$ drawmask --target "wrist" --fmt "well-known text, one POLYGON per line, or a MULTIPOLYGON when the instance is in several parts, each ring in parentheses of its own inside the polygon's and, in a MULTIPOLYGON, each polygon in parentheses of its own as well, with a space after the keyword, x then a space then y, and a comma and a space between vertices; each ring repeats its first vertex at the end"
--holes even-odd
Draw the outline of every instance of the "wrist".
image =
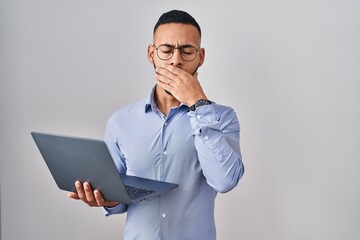
POLYGON ((117 202, 106 202, 108 203, 104 204, 104 207, 111 208, 113 208, 119 205, 121 203, 117 202))
POLYGON ((209 99, 204 95, 199 95, 201 96, 198 96, 192 99, 188 102, 187 106, 189 106, 189 107, 194 105, 195 104, 200 100, 202 99, 207 100, 209 99))
POLYGON ((201 99, 200 99, 192 105, 190 105, 190 111, 194 111, 199 107, 206 105, 208 105, 212 104, 211 101, 210 102, 207 98, 203 98, 201 99))

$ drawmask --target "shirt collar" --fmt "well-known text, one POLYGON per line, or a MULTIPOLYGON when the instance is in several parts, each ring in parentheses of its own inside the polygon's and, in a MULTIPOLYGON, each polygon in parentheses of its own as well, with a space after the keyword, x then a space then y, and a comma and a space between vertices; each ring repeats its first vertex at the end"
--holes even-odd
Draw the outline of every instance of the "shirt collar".
POLYGON ((149 112, 151 110, 154 112, 156 112, 157 107, 155 101, 154 97, 155 93, 155 87, 157 86, 154 86, 151 90, 147 98, 145 105, 145 113, 149 112))
MULTIPOLYGON (((157 107, 155 101, 155 90, 156 86, 154 86, 151 90, 147 98, 145 105, 145 113, 149 112, 151 110, 156 113, 157 111, 158 113, 157 107)), ((183 108, 184 107, 189 108, 188 106, 183 103, 182 102, 179 106, 179 108, 183 108)))

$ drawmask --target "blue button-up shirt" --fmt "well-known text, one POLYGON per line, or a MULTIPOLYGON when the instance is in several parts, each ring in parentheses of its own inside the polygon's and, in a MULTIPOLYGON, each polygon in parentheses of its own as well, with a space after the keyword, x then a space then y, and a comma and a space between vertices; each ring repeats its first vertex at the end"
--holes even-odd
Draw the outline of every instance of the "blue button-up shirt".
POLYGON ((105 214, 108 215, 127 212, 127 220, 123 239, 130 240, 136 239, 145 240, 191 240, 209 240, 216 239, 216 233, 214 217, 214 205, 217 192, 227 192, 236 186, 244 171, 240 153, 239 136, 240 128, 235 112, 231 108, 214 103, 197 108, 195 112, 189 111, 189 107, 182 104, 171 109, 167 116, 163 114, 157 109, 154 99, 154 87, 148 98, 125 107, 113 113, 107 123, 105 134, 105 141, 120 173, 146 178, 177 183, 179 187, 161 195, 130 206, 120 204, 113 208, 105 208, 105 214))

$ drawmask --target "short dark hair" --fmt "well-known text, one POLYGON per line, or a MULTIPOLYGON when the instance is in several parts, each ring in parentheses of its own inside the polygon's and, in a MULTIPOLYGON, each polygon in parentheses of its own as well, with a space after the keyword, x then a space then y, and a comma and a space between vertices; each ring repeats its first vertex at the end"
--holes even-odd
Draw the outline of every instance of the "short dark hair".
POLYGON ((201 38, 201 29, 199 25, 196 21, 191 15, 184 11, 178 10, 172 10, 168 12, 162 14, 159 19, 154 28, 153 34, 154 33, 155 35, 155 32, 160 25, 170 23, 180 23, 193 25, 198 31, 201 38))

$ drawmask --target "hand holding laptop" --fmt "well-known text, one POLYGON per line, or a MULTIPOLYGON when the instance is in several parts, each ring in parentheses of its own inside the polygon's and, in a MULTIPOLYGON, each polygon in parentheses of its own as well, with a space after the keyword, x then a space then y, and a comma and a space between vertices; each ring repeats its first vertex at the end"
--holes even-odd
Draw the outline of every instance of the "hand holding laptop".
POLYGON ((68 197, 77 200, 81 200, 87 204, 88 206, 95 207, 113 207, 119 204, 119 202, 109 201, 105 200, 99 190, 93 190, 90 184, 91 183, 86 182, 82 184, 79 180, 75 182, 75 187, 77 192, 70 192, 68 193, 68 197))
POLYGON ((166 192, 177 187, 178 184, 142 178, 134 176, 128 176, 124 173, 119 173, 115 164, 105 143, 100 140, 61 136, 35 132, 31 132, 33 137, 56 183, 60 189, 71 192, 67 194, 69 198, 81 200, 90 206, 95 206, 114 207, 120 203, 128 205, 133 204, 166 192))

